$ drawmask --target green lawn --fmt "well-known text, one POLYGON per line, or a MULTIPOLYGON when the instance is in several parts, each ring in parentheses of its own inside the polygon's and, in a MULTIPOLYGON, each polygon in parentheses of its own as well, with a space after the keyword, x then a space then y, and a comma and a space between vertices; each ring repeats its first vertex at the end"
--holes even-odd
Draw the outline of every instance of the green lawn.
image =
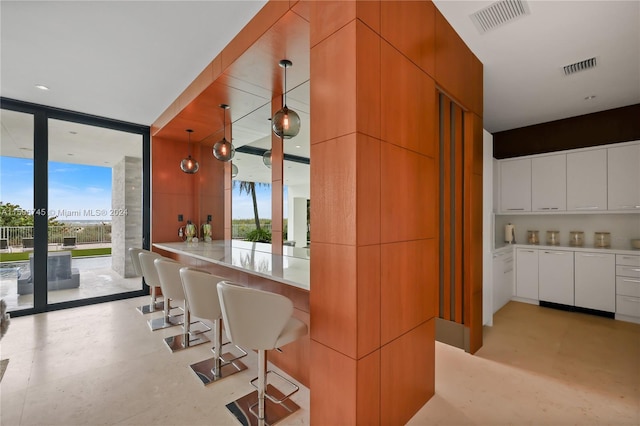
MULTIPOLYGON (((72 256, 73 257, 102 256, 111 254, 111 248, 94 248, 90 249, 75 249, 71 250, 72 256)), ((25 261, 29 259, 29 254, 32 252, 20 252, 18 253, 0 253, 0 263, 5 262, 10 262, 25 261)))

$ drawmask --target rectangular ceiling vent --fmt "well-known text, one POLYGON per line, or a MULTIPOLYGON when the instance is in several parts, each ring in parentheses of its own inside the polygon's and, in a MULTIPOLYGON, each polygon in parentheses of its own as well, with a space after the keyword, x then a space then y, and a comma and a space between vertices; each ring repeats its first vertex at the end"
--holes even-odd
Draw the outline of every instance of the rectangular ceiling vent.
POLYGON ((566 75, 570 75, 580 71, 586 70, 592 68, 596 67, 596 56, 588 59, 568 65, 563 67, 564 73, 566 75))
POLYGON ((485 33, 519 18, 530 14, 528 4, 522 0, 501 0, 490 5, 470 15, 471 18, 481 34, 485 33))

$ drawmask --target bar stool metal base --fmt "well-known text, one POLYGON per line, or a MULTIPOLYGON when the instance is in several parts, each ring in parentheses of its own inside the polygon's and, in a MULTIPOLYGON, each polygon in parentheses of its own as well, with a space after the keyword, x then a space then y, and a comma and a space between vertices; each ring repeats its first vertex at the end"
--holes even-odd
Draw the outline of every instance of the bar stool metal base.
POLYGON ((147 314, 155 312, 159 312, 164 310, 164 301, 158 301, 154 304, 143 305, 136 308, 141 314, 147 314))
POLYGON ((151 330, 154 331, 171 327, 183 325, 183 313, 178 315, 173 315, 169 317, 164 316, 160 318, 153 319, 148 321, 148 324, 151 330))
MULTIPOLYGON (((220 367, 218 376, 214 374, 215 358, 210 358, 190 365, 191 369, 202 382, 204 385, 208 385, 214 382, 227 377, 241 371, 247 369, 247 366, 237 359, 231 362, 223 363, 220 367)), ((224 357, 234 357, 231 353, 227 353, 222 356, 224 357)))
POLYGON ((202 334, 195 335, 191 334, 182 334, 178 335, 165 338, 164 340, 169 349, 173 352, 175 352, 209 342, 208 338, 202 334))
MULTIPOLYGON (((259 420, 255 412, 258 402, 258 392, 254 391, 226 405, 227 409, 231 412, 242 425, 249 426, 259 426, 259 420)), ((265 425, 272 425, 287 417, 299 409, 300 407, 292 401, 288 399, 279 404, 273 402, 265 397, 265 425)), ((282 399, 285 395, 272 385, 267 384, 267 392, 276 399, 282 399)))

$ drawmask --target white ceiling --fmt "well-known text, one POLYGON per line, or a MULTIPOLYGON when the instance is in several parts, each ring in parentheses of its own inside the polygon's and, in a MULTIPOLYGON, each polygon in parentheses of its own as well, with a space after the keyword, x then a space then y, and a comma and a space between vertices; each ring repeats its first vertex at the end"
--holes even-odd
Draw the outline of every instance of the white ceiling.
MULTIPOLYGON (((1 0, 0 5, 0 96, 147 125, 151 124, 258 11, 266 1, 17 1, 1 0), (35 84, 48 85, 49 91, 36 90, 35 84)), ((640 102, 640 1, 528 1, 531 14, 481 35, 470 19, 470 14, 492 3, 487 1, 434 0, 436 5, 484 65, 484 128, 493 132, 634 104, 640 102), (564 77, 562 66, 595 56, 598 67, 564 77), (585 96, 597 96, 587 101, 585 96)), ((303 132, 308 121, 308 85, 298 97, 292 90, 289 105, 303 113, 303 132)), ((303 134, 288 142, 286 152, 304 157, 308 151, 308 137, 303 134)), ((265 146, 260 136, 268 134, 268 122, 255 129, 256 146, 265 146)), ((242 135, 240 122, 234 124, 234 138, 242 135)), ((11 145, 2 140, 0 146, 4 156, 11 145)), ((97 157, 94 145, 85 153, 89 157, 97 157)), ((79 152, 73 160, 78 161, 83 157, 79 152)), ((238 154, 238 166, 245 160, 238 154)))

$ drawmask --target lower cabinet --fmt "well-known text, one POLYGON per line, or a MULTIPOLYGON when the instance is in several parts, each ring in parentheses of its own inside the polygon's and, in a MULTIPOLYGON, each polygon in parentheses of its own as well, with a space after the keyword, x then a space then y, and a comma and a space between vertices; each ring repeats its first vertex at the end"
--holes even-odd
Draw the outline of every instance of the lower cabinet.
POLYGON ((538 271, 539 293, 539 300, 542 301, 555 303, 572 306, 574 305, 574 251, 546 250, 539 250, 539 255, 538 259, 539 265, 538 271))
POLYGON ((516 296, 522 298, 538 300, 538 249, 530 249, 518 248, 516 251, 516 296))
POLYGON ((628 255, 616 255, 616 312, 617 316, 623 316, 634 322, 640 323, 640 256, 628 255))
POLYGON ((609 312, 615 312, 616 304, 615 298, 616 294, 615 281, 616 269, 615 254, 579 252, 575 252, 575 306, 609 312))
POLYGON ((514 265, 513 254, 511 253, 502 253, 494 254, 493 259, 493 275, 494 279, 493 292, 493 313, 497 312, 497 311, 510 301, 513 296, 513 277, 514 265))

